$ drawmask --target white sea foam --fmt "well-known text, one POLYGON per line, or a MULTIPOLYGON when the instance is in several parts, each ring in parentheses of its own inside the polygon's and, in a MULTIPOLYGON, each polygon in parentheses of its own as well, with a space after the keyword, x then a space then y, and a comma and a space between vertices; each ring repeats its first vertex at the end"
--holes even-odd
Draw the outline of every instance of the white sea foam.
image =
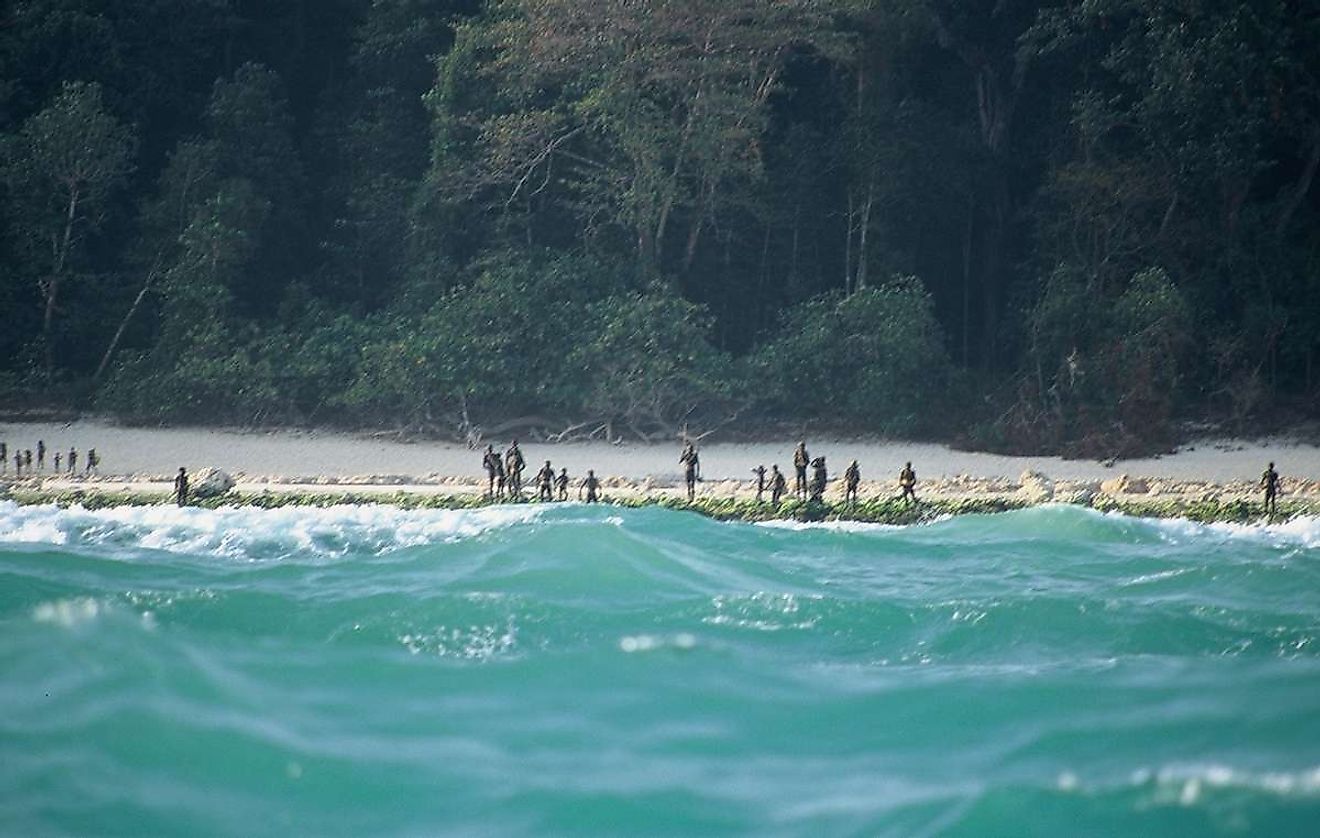
POLYGON ((291 555, 338 556, 352 551, 377 554, 439 542, 450 542, 533 521, 542 511, 534 506, 491 507, 467 510, 405 510, 385 505, 344 505, 324 508, 288 507, 270 510, 250 507, 211 510, 166 506, 125 506, 94 510, 77 507, 62 509, 54 505, 21 506, 12 502, 0 502, 0 542, 67 544, 109 544, 182 553, 251 558, 276 558, 291 555))
POLYGON ((1120 587, 1132 587, 1170 579, 1192 572, 1193 568, 1176 568, 1173 569, 1145 574, 1140 575, 1120 583, 1120 587))
POLYGON ((662 636, 646 634, 625 636, 620 638, 619 645, 620 650, 629 654, 642 653, 665 649, 671 649, 685 651, 695 648, 697 644, 697 640, 695 636, 689 633, 679 633, 672 636, 662 636))
POLYGON ((1320 766, 1305 770, 1292 772, 1254 772, 1241 770, 1218 764, 1195 765, 1168 765, 1153 773, 1153 781, 1157 790, 1157 798, 1162 802, 1171 802, 1175 799, 1182 805, 1190 805, 1198 801, 1206 789, 1245 789, 1266 792, 1282 797, 1320 797, 1320 766))
POLYGON ((1171 541, 1176 542, 1204 537, 1208 534, 1224 539, 1249 539, 1290 546, 1300 546, 1308 549, 1320 547, 1320 518, 1312 516, 1300 516, 1283 522, 1269 523, 1262 521, 1250 523, 1200 523, 1183 518, 1165 519, 1144 519, 1171 541))
MULTIPOLYGON (((1148 790, 1152 804, 1189 807, 1200 803, 1208 793, 1223 790, 1244 790, 1261 792, 1284 798, 1320 798, 1320 766, 1294 771, 1247 771, 1216 763, 1203 764, 1173 764, 1156 769, 1142 768, 1132 772, 1127 782, 1130 787, 1148 790)), ((1056 786, 1060 791, 1090 793, 1113 786, 1104 783, 1091 787, 1070 770, 1060 773, 1056 786)))
POLYGON ((518 629, 512 617, 504 625, 497 624, 458 626, 438 626, 429 631, 404 633, 396 639, 413 655, 424 654, 482 662, 508 656, 516 650, 518 639, 518 629))
POLYGON ((107 609, 96 600, 88 596, 41 603, 34 608, 32 614, 34 621, 52 624, 68 628, 95 620, 107 609))
POLYGON ((903 529, 901 525, 841 520, 811 522, 786 519, 778 519, 767 521, 758 522, 754 525, 766 528, 793 531, 802 531, 815 530, 850 533, 862 533, 903 529))

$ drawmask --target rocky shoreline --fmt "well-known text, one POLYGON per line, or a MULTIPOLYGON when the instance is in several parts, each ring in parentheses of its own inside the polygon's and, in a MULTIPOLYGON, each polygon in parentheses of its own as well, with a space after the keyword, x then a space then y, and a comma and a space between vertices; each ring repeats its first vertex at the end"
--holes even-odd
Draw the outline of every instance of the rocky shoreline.
MULTIPOLYGON (((1143 517, 1182 518, 1205 522, 1247 522, 1264 520, 1260 491, 1249 482, 1217 483, 1202 481, 1153 480, 1121 474, 1107 480, 1054 480, 1040 471, 1026 471, 1016 480, 963 475, 924 482, 917 488, 921 502, 915 506, 898 501, 895 488, 888 482, 863 482, 857 503, 845 503, 839 481, 833 481, 823 503, 786 498, 779 505, 757 500, 754 482, 729 480, 702 482, 695 499, 689 502, 676 482, 610 477, 603 479, 603 503, 626 507, 656 506, 693 512, 722 520, 762 521, 775 519, 913 524, 953 515, 997 513, 1055 502, 1143 517)), ((236 481, 221 473, 204 476, 193 485, 206 488, 192 503, 199 507, 242 506, 263 507, 387 504, 404 508, 473 508, 498 503, 485 496, 483 482, 469 478, 374 475, 355 477, 267 477, 254 480, 238 474, 236 481)), ((0 481, 0 498, 23 504, 50 504, 96 508, 169 503, 173 486, 164 474, 75 479, 39 477, 0 481)), ((1274 520, 1320 514, 1320 481, 1289 481, 1274 520)), ((536 503, 529 498, 515 502, 536 503)))

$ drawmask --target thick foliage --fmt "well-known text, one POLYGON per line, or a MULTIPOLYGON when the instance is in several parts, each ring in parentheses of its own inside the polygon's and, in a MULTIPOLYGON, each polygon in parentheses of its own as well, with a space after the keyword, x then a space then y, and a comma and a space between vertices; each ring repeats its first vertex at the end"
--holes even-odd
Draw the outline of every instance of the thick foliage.
POLYGON ((1320 20, 1309 3, 1163 0, 775 0, 324 0, 314 5, 203 0, 23 0, 0 18, 0 385, 11 404, 104 407, 124 417, 156 421, 302 422, 476 431, 522 418, 647 434, 748 415, 749 390, 765 419, 815 420, 893 434, 979 427, 997 445, 1112 455, 1166 444, 1184 419, 1211 418, 1250 428, 1271 417, 1307 418, 1320 402, 1320 49, 1320 20), (890 274, 921 276, 921 292, 875 284, 890 274), (974 383, 966 400, 947 399, 951 381, 974 383))
POLYGON ((789 311, 783 319, 779 338, 764 345, 752 359, 759 385, 758 394, 769 411, 797 417, 823 417, 875 432, 901 434, 930 430, 934 412, 948 392, 952 369, 929 295, 916 277, 898 277, 877 288, 865 289, 847 297, 829 296, 815 299, 789 311))

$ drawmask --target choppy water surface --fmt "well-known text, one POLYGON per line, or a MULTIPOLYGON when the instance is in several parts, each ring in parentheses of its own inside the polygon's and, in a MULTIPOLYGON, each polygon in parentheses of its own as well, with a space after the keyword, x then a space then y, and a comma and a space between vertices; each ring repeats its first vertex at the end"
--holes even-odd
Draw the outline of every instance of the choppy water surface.
POLYGON ((1316 835, 1320 808, 1320 520, 1264 528, 1147 521, 1054 507, 912 527, 723 524, 664 510, 514 507, 454 512, 361 508, 208 511, 162 507, 86 511, 0 505, 0 834, 301 834, 1316 835))

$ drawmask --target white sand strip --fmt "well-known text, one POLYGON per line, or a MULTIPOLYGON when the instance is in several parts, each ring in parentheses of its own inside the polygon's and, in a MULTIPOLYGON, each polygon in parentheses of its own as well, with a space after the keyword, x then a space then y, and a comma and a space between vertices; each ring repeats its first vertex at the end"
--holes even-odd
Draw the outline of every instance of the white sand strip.
MULTIPOLYGON (((268 481, 310 483, 366 476, 393 477, 398 484, 480 478, 480 453, 452 443, 426 442, 406 443, 333 432, 290 431, 252 432, 189 428, 124 428, 96 421, 68 423, 0 423, 0 438, 10 449, 35 448, 39 438, 47 444, 46 475, 53 470, 53 453, 77 448, 82 467, 89 446, 98 450, 102 474, 166 478, 183 465, 191 471, 208 466, 220 467, 255 485, 268 481)), ((1202 440, 1164 457, 1121 461, 1109 468, 1097 462, 1046 457, 1013 457, 953 450, 944 445, 895 441, 807 440, 811 455, 826 455, 832 473, 839 474, 852 458, 859 459, 866 480, 891 480, 906 461, 911 460, 922 480, 967 476, 1014 480, 1026 469, 1039 470, 1058 480, 1103 480, 1124 473, 1141 477, 1220 483, 1255 481, 1271 459, 1285 479, 1320 480, 1320 446, 1273 438, 1259 441, 1202 440)), ((532 475, 546 458, 576 477, 591 467, 600 475, 667 483, 680 480, 679 446, 592 442, 551 445, 525 443, 523 449, 532 475)), ((776 463, 790 473, 794 438, 776 443, 712 443, 701 446, 702 472, 707 480, 748 480, 755 465, 776 463)), ((510 440, 491 440, 501 450, 510 440)))

